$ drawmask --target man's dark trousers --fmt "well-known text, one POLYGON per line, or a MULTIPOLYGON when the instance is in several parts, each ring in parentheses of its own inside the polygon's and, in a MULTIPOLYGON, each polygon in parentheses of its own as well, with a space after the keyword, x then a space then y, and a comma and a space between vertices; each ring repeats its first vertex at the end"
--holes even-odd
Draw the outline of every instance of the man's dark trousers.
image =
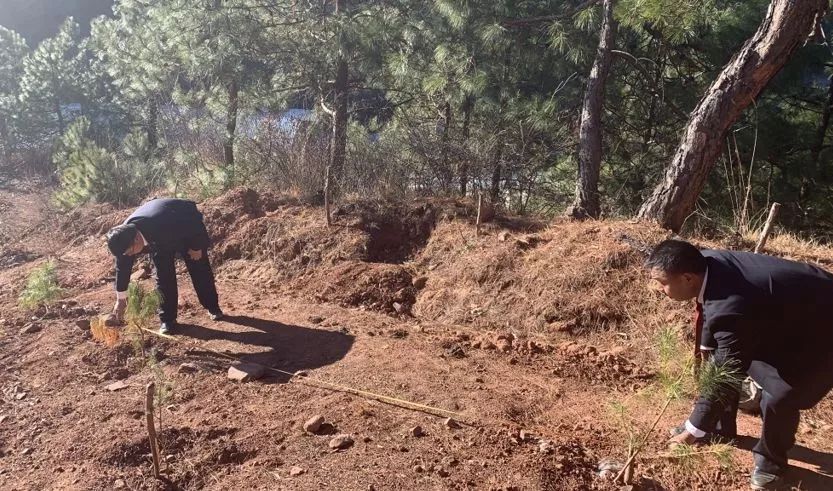
POLYGON ((780 474, 787 469, 787 453, 794 445, 800 418, 800 410, 811 409, 833 389, 833 354, 830 358, 810 370, 811 376, 803 375, 800 379, 796 378, 792 383, 788 381, 794 378, 788 374, 779 374, 777 369, 764 362, 754 360, 749 370, 759 376, 764 373, 770 381, 769 390, 763 390, 761 402, 762 432, 760 439, 753 449, 756 466, 762 471, 774 474, 780 474))
MULTIPOLYGON (((156 251, 150 254, 156 270, 157 288, 161 296, 159 315, 161 322, 175 322, 177 317, 178 297, 178 289, 176 275, 175 260, 176 254, 168 251, 156 251)), ((198 298, 203 307, 212 312, 219 312, 218 296, 213 273, 206 250, 202 250, 202 257, 194 262, 185 250, 180 253, 184 260, 198 298)))

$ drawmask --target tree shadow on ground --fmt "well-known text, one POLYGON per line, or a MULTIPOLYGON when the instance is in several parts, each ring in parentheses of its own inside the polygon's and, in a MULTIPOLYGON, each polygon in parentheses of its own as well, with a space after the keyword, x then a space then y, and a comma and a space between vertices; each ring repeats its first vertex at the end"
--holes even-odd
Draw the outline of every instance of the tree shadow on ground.
MULTIPOLYGON (((332 364, 342 359, 350 351, 355 337, 343 333, 286 324, 271 320, 247 316, 227 316, 221 321, 252 329, 244 331, 229 331, 213 329, 195 324, 178 324, 177 336, 187 337, 203 341, 225 341, 243 346, 256 346, 268 348, 262 351, 217 350, 228 356, 240 359, 245 362, 256 363, 267 367, 274 368, 286 373, 267 371, 268 381, 278 383, 285 383, 291 378, 291 374, 301 370, 309 370, 332 364)), ((205 361, 213 361, 214 368, 226 367, 233 361, 211 351, 200 349, 191 349, 189 354, 205 361)))
MULTIPOLYGON (((797 444, 789 453, 788 456, 791 462, 801 462, 811 468, 798 467, 792 464, 789 470, 784 476, 784 488, 788 490, 790 486, 800 489, 816 490, 827 489, 833 489, 833 454, 817 451, 797 444)), ((736 440, 736 446, 741 449, 751 451, 759 439, 748 436, 738 436, 736 440)))

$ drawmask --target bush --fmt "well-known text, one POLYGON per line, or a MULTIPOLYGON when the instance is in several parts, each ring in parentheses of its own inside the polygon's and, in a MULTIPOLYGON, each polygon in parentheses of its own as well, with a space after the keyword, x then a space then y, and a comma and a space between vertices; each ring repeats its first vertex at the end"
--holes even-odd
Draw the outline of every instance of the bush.
POLYGON ((111 152, 100 146, 88 136, 90 132, 90 123, 87 118, 81 117, 74 121, 60 140, 58 148, 53 156, 60 178, 60 189, 55 195, 55 199, 62 208, 72 208, 91 201, 112 203, 120 206, 136 204, 160 184, 163 171, 159 165, 153 163, 154 156, 144 135, 138 132, 129 133, 124 139, 118 152, 111 152))
POLYGON ((33 270, 28 277, 26 286, 19 298, 19 302, 21 307, 28 310, 34 310, 40 306, 46 305, 57 299, 63 294, 63 290, 58 286, 56 266, 53 261, 48 261, 41 266, 33 270))

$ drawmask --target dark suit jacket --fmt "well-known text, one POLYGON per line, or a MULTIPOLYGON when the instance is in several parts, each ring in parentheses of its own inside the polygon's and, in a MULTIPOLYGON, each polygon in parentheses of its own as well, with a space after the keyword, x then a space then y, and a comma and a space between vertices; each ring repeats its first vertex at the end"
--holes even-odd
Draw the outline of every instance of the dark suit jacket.
MULTIPOLYGON (((803 382, 813 379, 820 368, 828 366, 833 352, 833 275, 811 265, 753 253, 705 250, 708 272, 703 301, 704 328, 703 333, 704 344, 715 346, 714 360, 718 363, 734 363, 740 373, 746 372, 768 392, 777 394, 791 387, 801 392, 803 382)), ((698 398, 689 421, 704 432, 713 430, 723 406, 716 395, 698 398)), ((812 405, 819 401, 808 401, 803 405, 812 405)))
MULTIPOLYGON (((154 199, 142 205, 131 214, 124 223, 133 223, 145 238, 149 245, 146 249, 162 253, 181 253, 189 249, 205 251, 211 243, 203 221, 203 216, 198 210, 194 202, 180 199, 154 199)), ((132 256, 121 255, 116 257, 116 291, 123 291, 127 289, 134 260, 132 256)))

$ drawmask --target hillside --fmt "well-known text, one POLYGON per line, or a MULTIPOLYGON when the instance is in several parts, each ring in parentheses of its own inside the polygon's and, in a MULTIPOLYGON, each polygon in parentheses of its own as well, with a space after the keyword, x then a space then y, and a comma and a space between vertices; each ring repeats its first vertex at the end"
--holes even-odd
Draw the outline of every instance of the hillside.
MULTIPOLYGON (((128 339, 112 349, 90 338, 88 319, 112 307, 113 264, 101 235, 130 212, 94 204, 65 215, 53 211, 45 189, 35 186, 22 191, 0 190, 0 363, 0 485, 4 489, 491 489, 620 489, 597 473, 602 459, 624 460, 628 436, 611 403, 624 403, 635 427, 648 428, 662 400, 651 395, 657 369, 656 333, 667 327, 689 332, 690 306, 672 303, 650 288, 641 266, 646 248, 668 236, 665 231, 641 224, 619 221, 547 223, 498 215, 475 236, 473 205, 466 201, 433 199, 411 202, 356 201, 338 207, 333 228, 324 226, 322 209, 293 199, 241 188, 199 204, 215 244, 211 255, 227 320, 211 322, 198 303, 186 274, 180 278, 180 323, 175 341, 147 336, 145 350, 155 349, 159 364, 147 368, 128 339), (162 450, 166 483, 153 480, 144 416, 145 386, 151 379, 169 384, 173 391, 163 410, 162 450), (50 258, 55 259, 64 296, 53 308, 32 313, 19 309, 17 298, 30 271, 50 258), (246 384, 226 379, 231 356, 289 373, 306 370, 307 379, 273 374, 246 384), (355 444, 341 451, 328 445, 335 434, 350 434, 355 444), (316 434, 303 431, 303 423, 318 414, 328 423, 316 434), (403 400, 402 404, 388 404, 354 393, 356 389, 403 400), (404 407, 409 402, 429 406, 459 422, 404 407)), ((663 456, 666 430, 687 417, 688 403, 680 400, 661 420, 637 469, 637 489, 745 489, 752 443, 761 426, 753 416, 742 416, 740 445, 732 452, 733 468, 712 464, 693 472, 663 456)), ((829 489, 833 480, 824 473, 833 463, 833 404, 828 400, 803 416, 792 484, 803 489, 829 489)), ((827 266, 833 264, 832 250, 776 236, 770 252, 827 266)), ((746 240, 727 242, 693 239, 701 245, 750 248, 746 240)), ((150 289, 152 278, 139 280, 150 289)))

